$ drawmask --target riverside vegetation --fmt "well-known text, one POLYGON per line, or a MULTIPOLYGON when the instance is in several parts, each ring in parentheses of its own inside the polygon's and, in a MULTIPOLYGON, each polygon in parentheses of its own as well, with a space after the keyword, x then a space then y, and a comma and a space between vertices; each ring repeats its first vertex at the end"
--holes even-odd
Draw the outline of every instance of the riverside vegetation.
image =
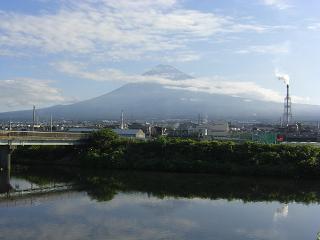
POLYGON ((297 146, 253 143, 254 142, 239 143, 223 141, 200 141, 188 139, 172 138, 161 137, 151 141, 142 141, 130 139, 120 138, 113 132, 109 129, 93 132, 86 146, 82 146, 73 148, 69 147, 28 147, 22 148, 15 153, 17 159, 41 159, 42 163, 65 163, 76 164, 82 167, 86 167, 112 169, 120 169, 175 172, 210 173, 214 173, 236 175, 249 175, 295 177, 320 177, 320 148, 313 146, 297 146), (62 160, 67 157, 70 161, 62 160))

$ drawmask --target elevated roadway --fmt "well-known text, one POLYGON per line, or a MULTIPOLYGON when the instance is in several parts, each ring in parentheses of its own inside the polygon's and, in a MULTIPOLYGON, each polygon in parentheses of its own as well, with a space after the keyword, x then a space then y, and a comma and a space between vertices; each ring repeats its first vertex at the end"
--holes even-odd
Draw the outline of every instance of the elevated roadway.
POLYGON ((10 170, 11 160, 11 155, 14 149, 18 146, 44 145, 49 146, 65 146, 80 145, 85 143, 89 135, 85 133, 79 133, 57 132, 47 132, 25 131, 0 131, 0 170, 10 170))
POLYGON ((0 146, 10 146, 45 145, 76 145, 83 144, 86 139, 88 138, 88 134, 84 133, 79 133, 57 132, 43 132, 21 131, 0 131, 0 146))

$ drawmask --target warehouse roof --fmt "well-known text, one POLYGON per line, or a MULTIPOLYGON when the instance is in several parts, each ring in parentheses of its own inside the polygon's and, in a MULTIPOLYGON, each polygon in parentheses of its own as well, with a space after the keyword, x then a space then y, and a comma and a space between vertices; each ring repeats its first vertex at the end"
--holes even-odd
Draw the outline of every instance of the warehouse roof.
POLYGON ((135 135, 141 131, 143 130, 140 129, 113 129, 113 131, 119 135, 135 135))

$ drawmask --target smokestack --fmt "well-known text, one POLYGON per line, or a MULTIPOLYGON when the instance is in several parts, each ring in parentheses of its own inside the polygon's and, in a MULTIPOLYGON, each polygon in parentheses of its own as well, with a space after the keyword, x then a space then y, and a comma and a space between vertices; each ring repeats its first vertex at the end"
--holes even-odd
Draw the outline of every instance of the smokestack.
POLYGON ((287 84, 287 88, 286 103, 285 111, 286 113, 285 112, 286 117, 286 121, 287 127, 290 123, 290 119, 291 121, 290 116, 289 109, 291 109, 291 101, 290 104, 290 108, 289 105, 290 96, 289 93, 289 84, 287 84))
POLYGON ((124 113, 122 109, 121 114, 121 122, 120 129, 124 129, 124 113))
POLYGON ((283 119, 285 126, 287 126, 288 127, 291 122, 292 118, 291 105, 290 88, 290 79, 289 75, 285 74, 282 74, 277 71, 275 72, 276 76, 279 80, 284 82, 286 85, 286 95, 284 103, 284 114, 283 119))

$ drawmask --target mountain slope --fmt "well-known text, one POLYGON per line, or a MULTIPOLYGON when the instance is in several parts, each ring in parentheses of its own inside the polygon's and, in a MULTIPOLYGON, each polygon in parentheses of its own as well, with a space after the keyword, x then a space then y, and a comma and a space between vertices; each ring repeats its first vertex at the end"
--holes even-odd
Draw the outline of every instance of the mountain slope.
MULTIPOLYGON (((57 119, 89 120, 98 119, 119 119, 121 110, 124 110, 127 117, 137 119, 145 119, 186 118, 196 118, 198 113, 206 113, 209 118, 220 119, 224 118, 228 119, 232 118, 237 119, 278 119, 282 114, 283 105, 279 103, 243 99, 243 98, 224 95, 195 92, 184 90, 170 89, 160 84, 146 83, 129 83, 111 92, 95 98, 69 105, 64 105, 54 106, 49 108, 39 109, 36 113, 42 118, 49 118, 51 114, 57 119)), ((193 78, 170 66, 160 65, 143 75, 148 76, 165 76, 172 80, 185 80, 193 78)), ((293 113, 299 119, 318 119, 320 116, 320 106, 294 104, 293 107, 293 113)), ((16 111, 18 112, 0 113, 0 119, 32 119, 32 111, 16 111)))

